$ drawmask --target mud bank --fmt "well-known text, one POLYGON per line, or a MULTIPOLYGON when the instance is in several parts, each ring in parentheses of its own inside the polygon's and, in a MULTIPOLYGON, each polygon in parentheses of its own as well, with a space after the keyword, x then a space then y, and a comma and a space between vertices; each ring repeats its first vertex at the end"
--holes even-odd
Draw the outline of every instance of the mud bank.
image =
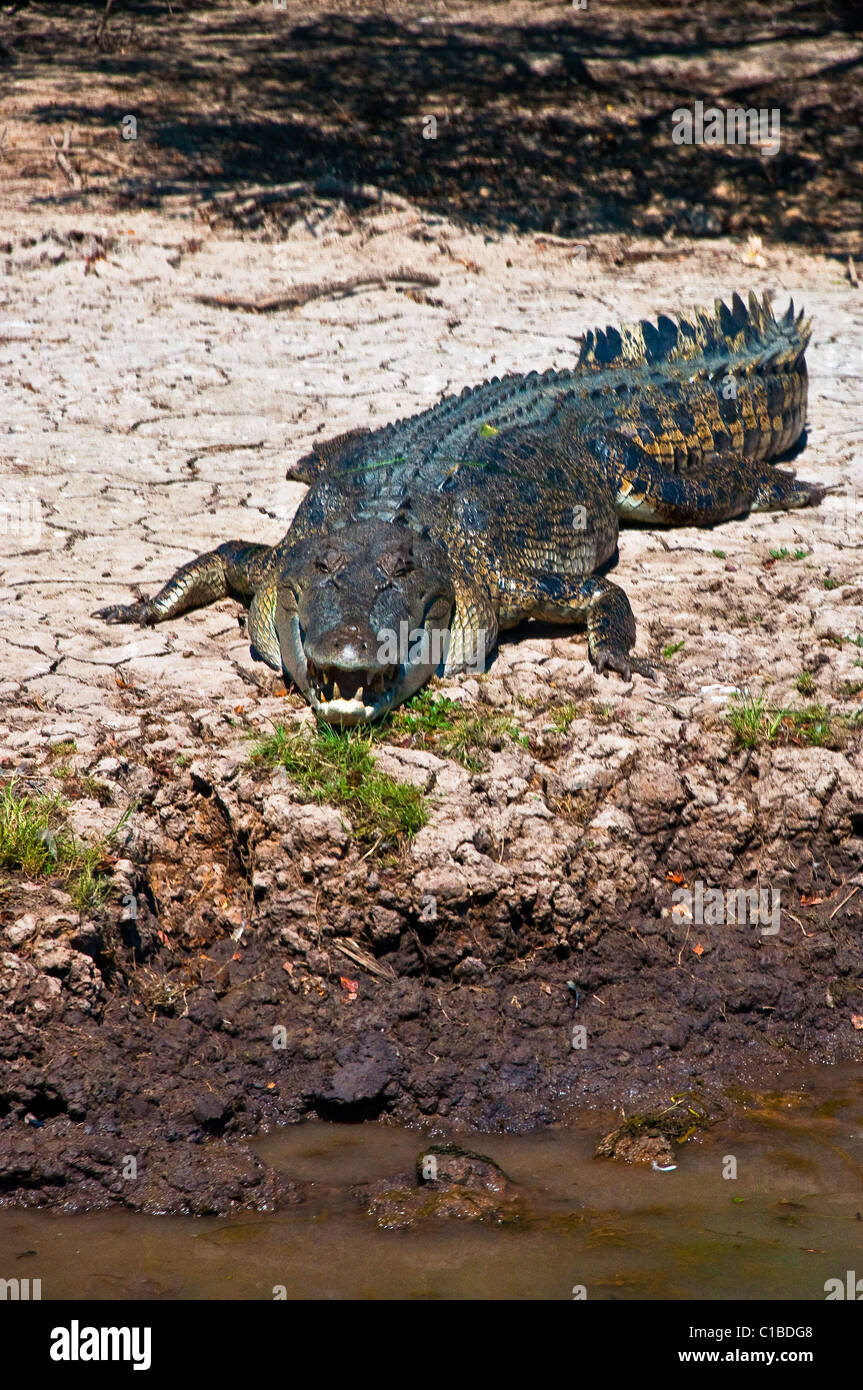
POLYGON ((62 888, 19 883, 17 916, 4 892, 1 1155, 4 1200, 86 1206, 115 1200, 146 1211, 216 1212, 289 1201, 293 1190, 244 1149, 241 1136, 312 1114, 331 1120, 435 1120, 445 1136, 467 1127, 515 1131, 549 1123, 584 1105, 623 1106, 628 1115, 688 1090, 710 1107, 729 1083, 744 1084, 784 1062, 859 1058, 860 914, 853 888, 859 869, 860 813, 852 767, 843 753, 798 747, 724 760, 718 740, 697 721, 666 711, 661 736, 602 731, 577 718, 544 760, 526 748, 491 750, 488 771, 473 774, 431 754, 380 752, 429 785, 436 812, 398 860, 373 863, 338 810, 301 801, 284 772, 249 773, 237 753, 217 752, 166 778, 131 745, 100 776, 139 798, 112 876, 113 896, 98 912, 76 913, 62 888), (747 886, 768 883, 787 905, 774 936, 753 925, 692 923, 675 885, 699 881, 747 886), (123 1177, 131 1154, 138 1182, 123 1177))

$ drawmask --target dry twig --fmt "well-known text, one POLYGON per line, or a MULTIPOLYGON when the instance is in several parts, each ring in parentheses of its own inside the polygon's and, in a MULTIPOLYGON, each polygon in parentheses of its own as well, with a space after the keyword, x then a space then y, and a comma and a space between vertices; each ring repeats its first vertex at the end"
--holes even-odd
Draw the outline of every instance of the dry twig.
POLYGON ((68 157, 68 153, 71 147, 71 128, 65 127, 62 145, 56 143, 53 136, 48 137, 55 154, 55 160, 66 177, 72 188, 77 190, 82 187, 82 179, 68 157))
POLYGON ((241 296, 200 294, 195 296, 196 301, 209 306, 258 313, 266 313, 299 307, 315 299, 351 294, 361 288, 378 287, 393 283, 406 282, 433 287, 439 283, 439 278, 427 272, 399 268, 390 272, 371 271, 341 280, 299 284, 280 294, 258 298, 249 298, 241 296))

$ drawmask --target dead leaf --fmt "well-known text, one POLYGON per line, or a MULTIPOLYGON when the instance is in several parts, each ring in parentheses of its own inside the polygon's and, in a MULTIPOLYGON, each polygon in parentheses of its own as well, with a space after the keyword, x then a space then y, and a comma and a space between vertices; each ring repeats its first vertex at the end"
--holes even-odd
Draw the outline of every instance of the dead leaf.
POLYGON ((750 235, 745 246, 740 253, 740 259, 743 264, 762 269, 766 267, 767 262, 763 255, 763 245, 761 237, 757 235, 750 235))

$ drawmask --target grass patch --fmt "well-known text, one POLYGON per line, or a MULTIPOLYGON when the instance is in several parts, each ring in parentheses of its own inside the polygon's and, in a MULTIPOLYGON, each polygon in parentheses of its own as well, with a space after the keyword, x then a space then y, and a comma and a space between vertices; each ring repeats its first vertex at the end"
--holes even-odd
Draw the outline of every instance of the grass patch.
POLYGON ((801 695, 806 696, 811 695, 815 687, 815 682, 812 673, 808 671, 802 671, 796 679, 795 684, 796 688, 801 695))
POLYGON ((662 655, 663 659, 668 660, 673 656, 684 648, 685 644, 685 639, 675 643, 666 645, 662 650, 662 655))
POLYGON ((789 551, 787 547, 783 547, 776 549, 771 549, 769 552, 771 560, 779 560, 792 559, 798 561, 809 557, 811 552, 802 548, 795 549, 793 553, 789 551))
POLYGON ((111 865, 105 863, 109 843, 104 840, 92 845, 83 845, 65 825, 64 814, 68 803, 58 793, 35 793, 18 790, 13 781, 0 787, 0 870, 22 872, 33 878, 58 877, 63 880, 78 911, 100 907, 110 893, 110 882, 106 874, 111 865))
POLYGON ((70 800, 89 799, 98 801, 101 806, 113 805, 113 796, 110 786, 94 778, 91 774, 77 772, 70 764, 61 764, 53 769, 53 776, 62 784, 64 797, 70 800))
POLYGON ((797 709, 768 706, 763 696, 754 697, 748 691, 729 702, 728 719, 734 738, 735 747, 753 748, 759 745, 789 743, 800 745, 835 748, 843 747, 845 730, 855 722, 854 718, 833 717, 822 704, 813 704, 797 709))
POLYGON ((613 705, 608 702, 592 701, 592 708, 595 719, 599 722, 606 724, 614 722, 615 718, 615 710, 613 705))
POLYGON ((733 697, 729 703, 727 716, 734 738, 735 746, 743 748, 753 748, 762 740, 765 715, 765 702, 763 697, 754 697, 748 692, 744 692, 740 695, 733 697))
POLYGON ((73 739, 66 739, 57 742, 50 747, 48 751, 48 756, 50 760, 57 757, 65 757, 77 751, 77 742, 73 739))
POLYGON ((830 577, 825 577, 823 581, 823 586, 825 590, 831 591, 840 587, 840 581, 830 577))
POLYGON ((92 911, 101 907, 111 894, 111 882, 106 871, 110 866, 105 863, 105 845, 96 845, 81 851, 81 862, 78 871, 72 876, 69 888, 74 906, 80 912, 92 911))
POLYGON ((481 753, 489 749, 501 749, 506 738, 523 746, 529 746, 529 738, 519 730, 509 714, 497 711, 479 712, 447 697, 437 696, 432 691, 422 690, 409 702, 395 711, 382 727, 383 734, 409 737, 413 746, 456 760, 469 771, 477 772, 482 769, 481 753))
POLYGON ((362 729, 338 731, 323 722, 313 726, 305 723, 296 729, 278 725, 271 736, 258 744, 252 752, 252 761, 271 766, 283 766, 309 801, 343 807, 350 818, 355 839, 383 847, 398 846, 418 831, 429 820, 425 795, 419 788, 398 781, 379 771, 372 753, 373 735, 362 729))
POLYGON ((721 549, 716 548, 712 550, 712 555, 716 558, 724 560, 728 557, 725 551, 721 549))
POLYGON ((8 870, 20 870, 32 876, 42 875, 69 861, 73 854, 71 834, 62 826, 63 799, 56 793, 44 794, 18 793, 13 782, 5 783, 0 796, 0 868, 8 870))
POLYGON ((780 710, 774 718, 780 718, 780 728, 784 728, 792 742, 800 741, 811 746, 830 746, 835 744, 835 735, 830 714, 823 705, 813 704, 801 710, 780 710))
POLYGON ((571 701, 552 705, 544 712, 556 730, 562 733, 566 733, 571 723, 578 717, 579 709, 575 702, 571 701))

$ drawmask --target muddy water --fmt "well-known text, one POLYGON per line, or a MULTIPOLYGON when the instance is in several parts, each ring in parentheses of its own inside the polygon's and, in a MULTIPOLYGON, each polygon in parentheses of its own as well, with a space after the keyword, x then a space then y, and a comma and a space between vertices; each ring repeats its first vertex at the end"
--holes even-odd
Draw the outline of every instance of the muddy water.
POLYGON ((824 1281, 863 1268, 863 1071, 836 1067, 785 1079, 783 1092, 733 1097, 731 1119, 681 1149, 675 1171, 631 1168, 592 1159, 598 1131, 597 1117, 532 1136, 482 1136, 469 1142, 498 1161, 522 1187, 525 1214, 514 1226, 490 1227, 453 1222, 403 1230, 379 1230, 349 1189, 409 1170, 422 1143, 421 1133, 373 1125, 348 1127, 311 1123, 262 1137, 254 1144, 262 1157, 297 1180, 314 1184, 307 1202, 282 1212, 226 1219, 169 1219, 116 1212, 76 1215, 47 1212, 0 1212, 0 1277, 42 1278, 42 1298, 187 1298, 269 1299, 280 1284, 291 1298, 570 1298, 577 1284, 593 1299, 789 1298, 824 1299, 824 1281))

